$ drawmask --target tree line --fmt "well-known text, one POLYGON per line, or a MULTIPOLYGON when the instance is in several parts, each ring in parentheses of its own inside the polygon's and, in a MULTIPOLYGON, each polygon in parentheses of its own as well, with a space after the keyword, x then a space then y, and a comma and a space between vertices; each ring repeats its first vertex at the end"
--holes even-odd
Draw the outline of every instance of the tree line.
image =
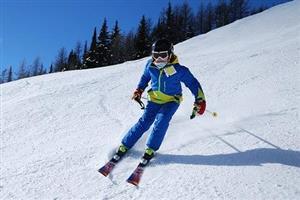
POLYGON ((138 59, 151 55, 151 46, 154 41, 160 38, 167 38, 175 44, 181 42, 197 35, 206 33, 212 30, 226 25, 242 18, 261 12, 267 8, 262 7, 256 8, 250 8, 247 0, 219 0, 217 4, 207 3, 209 4, 201 4, 196 12, 194 13, 187 1, 179 5, 174 6, 169 2, 167 7, 163 9, 156 23, 152 23, 151 19, 143 15, 140 19, 137 30, 126 33, 121 32, 118 21, 116 21, 111 31, 108 30, 107 19, 104 20, 98 33, 95 26, 89 47, 86 40, 84 44, 77 42, 74 48, 69 52, 64 48, 59 49, 58 53, 54 61, 49 67, 45 68, 39 56, 34 60, 32 64, 28 65, 24 59, 20 64, 17 73, 14 73, 12 66, 2 71, 0 75, 0 83, 9 82, 13 80, 50 73, 56 72, 102 67, 122 63, 126 61, 138 59))

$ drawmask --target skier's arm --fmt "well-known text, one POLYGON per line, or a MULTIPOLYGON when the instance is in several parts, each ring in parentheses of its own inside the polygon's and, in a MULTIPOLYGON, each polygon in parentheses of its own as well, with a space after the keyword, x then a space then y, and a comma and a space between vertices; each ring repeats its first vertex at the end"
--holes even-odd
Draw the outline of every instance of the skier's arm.
POLYGON ((193 75, 188 68, 184 67, 183 68, 183 74, 181 78, 181 80, 190 90, 195 97, 195 101, 201 99, 205 101, 205 97, 201 86, 199 82, 193 75))
POLYGON ((148 68, 148 64, 147 64, 143 73, 138 84, 137 89, 142 89, 140 90, 144 91, 146 87, 147 87, 149 82, 151 78, 148 68))

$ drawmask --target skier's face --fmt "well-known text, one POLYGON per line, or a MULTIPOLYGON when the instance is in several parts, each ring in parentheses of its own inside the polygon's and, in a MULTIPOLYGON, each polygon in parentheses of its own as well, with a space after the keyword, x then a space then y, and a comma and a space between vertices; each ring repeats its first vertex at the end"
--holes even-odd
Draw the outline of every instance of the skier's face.
POLYGON ((152 57, 154 61, 153 63, 159 68, 162 68, 167 65, 169 59, 169 55, 168 51, 164 51, 158 52, 153 51, 152 53, 152 57))
POLYGON ((158 52, 154 51, 152 53, 152 57, 155 59, 162 58, 160 59, 164 59, 168 57, 169 55, 168 51, 162 51, 158 52))

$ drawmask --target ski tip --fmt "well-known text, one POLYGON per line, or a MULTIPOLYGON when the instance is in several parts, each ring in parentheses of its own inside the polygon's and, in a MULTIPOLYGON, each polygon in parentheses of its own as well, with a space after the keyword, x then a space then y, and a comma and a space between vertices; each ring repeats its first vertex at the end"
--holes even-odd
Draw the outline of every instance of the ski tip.
POLYGON ((104 176, 107 177, 108 173, 105 172, 100 169, 97 171, 104 176))
POLYGON ((138 182, 131 180, 128 179, 127 182, 137 187, 138 189, 139 185, 138 187, 138 182))
POLYGON ((105 176, 105 177, 110 174, 110 173, 113 169, 115 166, 117 164, 111 161, 109 161, 109 162, 99 169, 98 168, 98 172, 105 176))

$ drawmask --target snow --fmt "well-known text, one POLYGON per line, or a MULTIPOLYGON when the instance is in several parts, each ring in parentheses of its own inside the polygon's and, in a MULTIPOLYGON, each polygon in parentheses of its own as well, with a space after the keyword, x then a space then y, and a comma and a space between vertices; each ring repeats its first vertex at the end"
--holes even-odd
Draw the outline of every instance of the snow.
POLYGON ((300 199, 300 121, 299 117, 300 99, 300 0, 290 2, 274 7, 264 12, 235 22, 227 26, 193 38, 174 46, 181 64, 188 66, 201 83, 207 98, 207 109, 218 112, 216 119, 207 113, 203 116, 190 120, 193 98, 188 89, 184 87, 184 101, 175 115, 172 121, 166 137, 155 159, 143 175, 139 189, 129 185, 125 181, 138 163, 144 149, 147 133, 140 140, 125 159, 114 170, 111 180, 100 175, 96 170, 107 161, 109 153, 119 144, 123 135, 137 120, 142 113, 137 104, 129 99, 137 84, 147 58, 105 68, 57 73, 20 80, 1 85, 1 156, 0 199, 161 199, 300 199))

